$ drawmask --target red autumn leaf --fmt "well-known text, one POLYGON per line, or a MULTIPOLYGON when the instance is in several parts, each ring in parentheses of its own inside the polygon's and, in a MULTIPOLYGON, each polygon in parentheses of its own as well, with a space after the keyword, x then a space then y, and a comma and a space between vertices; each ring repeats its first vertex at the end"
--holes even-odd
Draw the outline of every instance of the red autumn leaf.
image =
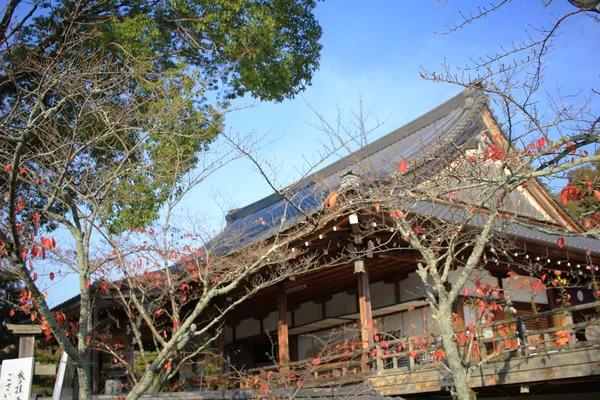
POLYGON ((563 248, 565 245, 565 241, 563 237, 561 235, 557 241, 558 246, 561 248, 563 248))
POLYGON ((470 214, 473 215, 476 211, 477 209, 474 205, 470 210, 470 214))
POLYGON ((317 365, 319 364, 321 360, 318 358, 314 358, 311 362, 312 365, 317 365))
POLYGON ((33 281, 35 282, 38 278, 38 274, 36 273, 34 273, 33 276, 33 281))
POLYGON ((171 363, 172 362, 168 361, 164 364, 164 368, 165 370, 169 369, 169 368, 171 364, 171 363))
POLYGON ((7 164, 4 168, 4 172, 8 172, 12 167, 12 163, 7 164))
POLYGON ((300 379, 296 381, 296 384, 297 388, 300 388, 302 384, 302 379, 301 381, 300 379))
POLYGON ((539 138, 538 141, 538 147, 540 147, 540 148, 545 146, 545 139, 543 138, 539 138))
POLYGON ((406 171, 407 167, 407 163, 405 159, 403 159, 398 165, 398 170, 402 173, 404 173, 406 171))
POLYGON ((334 190, 328 195, 325 201, 325 206, 331 208, 333 208, 337 202, 339 196, 339 192, 336 190, 334 190))
POLYGON ((14 316, 15 312, 12 308, 9 312, 9 316, 11 317, 14 316))
POLYGON ((467 288, 466 287, 463 291, 463 294, 465 297, 468 296, 469 292, 467 288))
POLYGON ((38 255, 39 250, 38 246, 33 246, 30 252, 33 259, 34 258, 38 255))
POLYGON ((39 224, 40 220, 40 215, 36 212, 34 212, 33 215, 33 220, 34 226, 37 226, 39 224))
POLYGON ((600 200, 600 191, 596 190, 594 190, 593 193, 594 197, 599 200, 600 200))
MULTIPOLYGON (((576 145, 573 143, 567 143, 566 146, 567 149, 574 146, 576 145)), ((571 154, 575 154, 576 152, 576 150, 574 150, 570 151, 571 154)))
POLYGON ((55 275, 54 272, 50 272, 49 276, 50 280, 54 281, 53 280, 55 279, 55 275))
POLYGON ((89 289, 90 285, 90 279, 88 279, 85 283, 85 288, 88 289, 89 289))

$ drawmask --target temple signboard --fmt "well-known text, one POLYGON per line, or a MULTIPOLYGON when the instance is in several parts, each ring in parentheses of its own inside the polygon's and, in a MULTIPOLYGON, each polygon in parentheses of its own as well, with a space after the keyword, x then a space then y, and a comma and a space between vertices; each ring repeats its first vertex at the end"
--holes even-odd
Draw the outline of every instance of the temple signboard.
POLYGON ((34 370, 34 357, 29 357, 25 358, 21 358, 2 361, 2 368, 0 378, 0 400, 27 400, 31 399, 32 382, 34 370))

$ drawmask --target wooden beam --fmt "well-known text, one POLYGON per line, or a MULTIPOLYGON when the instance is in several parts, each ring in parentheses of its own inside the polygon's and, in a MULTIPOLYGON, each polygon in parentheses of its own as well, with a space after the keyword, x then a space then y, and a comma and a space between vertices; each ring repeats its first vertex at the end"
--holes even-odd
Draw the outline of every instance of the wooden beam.
POLYGON ((289 345, 288 327, 287 314, 287 302, 286 285, 282 284, 279 288, 277 301, 278 319, 278 360, 280 365, 289 364, 290 360, 289 345))
POLYGON ((358 273, 358 298, 360 315, 361 333, 361 337, 363 345, 363 355, 361 361, 361 368, 364 372, 368 372, 369 368, 368 357, 369 349, 373 344, 372 313, 369 282, 368 269, 366 263, 364 264, 364 272, 358 273))

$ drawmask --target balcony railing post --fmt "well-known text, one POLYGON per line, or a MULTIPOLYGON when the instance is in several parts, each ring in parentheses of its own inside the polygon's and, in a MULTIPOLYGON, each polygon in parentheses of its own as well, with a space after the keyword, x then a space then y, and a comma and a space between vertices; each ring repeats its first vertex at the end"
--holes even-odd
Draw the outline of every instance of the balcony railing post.
POLYGON ((574 348, 576 343, 576 339, 575 332, 571 327, 574 323, 572 313, 569 311, 565 311, 565 320, 566 328, 570 336, 569 338, 568 345, 569 348, 574 348))
POLYGON ((415 358, 411 355, 413 354, 412 350, 413 350, 412 342, 408 339, 408 348, 406 352, 407 356, 407 367, 409 372, 414 370, 415 362, 415 358))
POLYGON ((383 356, 384 352, 379 343, 376 346, 376 357, 377 355, 376 362, 376 366, 377 372, 380 372, 384 370, 384 363, 383 356))
POLYGON ((527 354, 527 350, 528 342, 526 332, 527 329, 523 319, 519 316, 517 319, 517 329, 518 339, 520 344, 521 350, 521 354, 524 356, 528 355, 527 354))

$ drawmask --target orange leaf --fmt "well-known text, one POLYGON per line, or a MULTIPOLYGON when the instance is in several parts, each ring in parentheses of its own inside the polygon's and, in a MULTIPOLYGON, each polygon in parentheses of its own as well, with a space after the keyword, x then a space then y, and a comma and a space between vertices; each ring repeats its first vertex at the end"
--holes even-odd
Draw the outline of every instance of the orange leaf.
POLYGON ((374 206, 375 208, 375 210, 378 214, 380 211, 380 206, 377 202, 374 206))
POLYGON ((557 241, 558 246, 561 248, 563 248, 565 245, 565 241, 563 237, 561 235, 557 241))
POLYGON ((336 190, 332 191, 327 197, 325 201, 325 206, 331 208, 333 208, 337 202, 339 196, 339 192, 336 190))
POLYGON ((594 190, 593 193, 594 197, 599 200, 600 200, 600 191, 596 190, 594 190))
POLYGON ((403 159, 398 165, 398 170, 402 173, 404 173, 406 171, 407 167, 407 163, 405 159, 403 159))
POLYGON ((40 214, 39 214, 36 212, 34 212, 33 215, 33 225, 37 226, 40 222, 40 214))
POLYGON ((302 379, 301 381, 300 379, 296 381, 296 385, 299 389, 302 384, 302 379))
POLYGON ((11 317, 14 316, 15 312, 12 308, 9 312, 9 316, 11 317))

